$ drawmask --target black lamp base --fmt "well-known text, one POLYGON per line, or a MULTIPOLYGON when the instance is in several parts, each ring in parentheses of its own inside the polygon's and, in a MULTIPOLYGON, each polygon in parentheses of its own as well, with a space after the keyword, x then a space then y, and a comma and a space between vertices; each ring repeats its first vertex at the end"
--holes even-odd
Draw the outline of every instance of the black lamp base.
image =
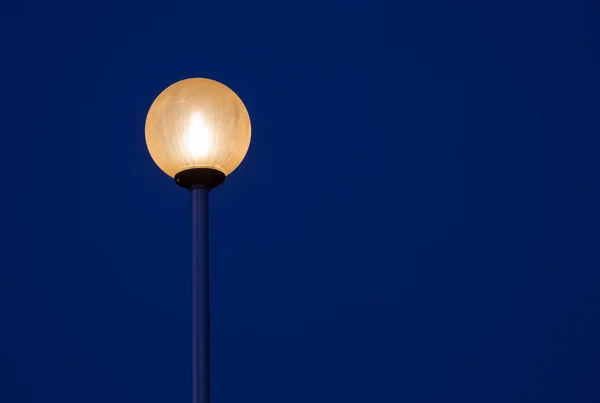
POLYGON ((222 172, 218 170, 210 168, 191 168, 177 173, 174 177, 176 184, 187 189, 191 190, 194 188, 204 188, 209 190, 220 185, 225 181, 226 175, 222 172))

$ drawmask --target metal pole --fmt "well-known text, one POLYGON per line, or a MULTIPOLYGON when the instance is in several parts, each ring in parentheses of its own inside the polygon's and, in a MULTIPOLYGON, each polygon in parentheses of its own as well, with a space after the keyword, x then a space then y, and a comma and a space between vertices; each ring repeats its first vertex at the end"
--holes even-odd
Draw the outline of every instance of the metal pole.
POLYGON ((192 366, 193 386, 192 390, 193 398, 193 403, 210 403, 210 372, 209 339, 210 335, 209 328, 209 262, 208 197, 209 189, 203 186, 193 186, 190 188, 192 199, 192 332, 193 339, 192 346, 193 361, 192 366))

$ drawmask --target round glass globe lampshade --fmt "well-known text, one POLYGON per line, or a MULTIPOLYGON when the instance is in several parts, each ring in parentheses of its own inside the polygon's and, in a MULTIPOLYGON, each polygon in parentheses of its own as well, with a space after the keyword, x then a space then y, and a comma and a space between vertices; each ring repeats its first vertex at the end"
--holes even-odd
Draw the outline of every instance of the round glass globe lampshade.
POLYGON ((192 78, 180 81, 166 88, 155 100, 151 106, 146 119, 145 130, 146 143, 151 156, 160 169, 172 177, 184 170, 195 168, 209 168, 218 170, 228 175, 235 170, 242 161, 248 151, 251 135, 251 127, 249 115, 241 99, 228 87, 216 81, 203 78, 192 78))

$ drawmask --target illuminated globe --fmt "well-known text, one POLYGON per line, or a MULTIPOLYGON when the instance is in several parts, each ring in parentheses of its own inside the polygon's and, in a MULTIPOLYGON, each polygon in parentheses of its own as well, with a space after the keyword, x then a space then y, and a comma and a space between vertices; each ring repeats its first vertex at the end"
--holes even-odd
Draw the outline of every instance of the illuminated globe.
POLYGON ((248 151, 251 135, 251 127, 249 115, 241 99, 228 87, 216 81, 204 78, 192 78, 180 81, 166 88, 155 100, 151 106, 146 119, 145 130, 146 143, 151 156, 160 169, 173 178, 184 171, 200 168, 220 171, 223 175, 228 175, 235 170, 242 161, 248 151))

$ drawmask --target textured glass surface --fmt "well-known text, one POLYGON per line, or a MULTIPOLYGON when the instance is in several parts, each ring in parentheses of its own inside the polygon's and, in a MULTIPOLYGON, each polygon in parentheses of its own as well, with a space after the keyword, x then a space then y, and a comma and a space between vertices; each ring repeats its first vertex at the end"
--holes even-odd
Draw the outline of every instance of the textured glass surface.
POLYGON ((151 106, 146 119, 145 133, 147 146, 152 158, 163 171, 172 177, 184 169, 204 167, 218 169, 227 175, 234 171, 246 155, 250 144, 251 130, 249 115, 241 99, 228 87, 216 81, 203 78, 193 78, 180 81, 165 89, 156 99, 151 106))

